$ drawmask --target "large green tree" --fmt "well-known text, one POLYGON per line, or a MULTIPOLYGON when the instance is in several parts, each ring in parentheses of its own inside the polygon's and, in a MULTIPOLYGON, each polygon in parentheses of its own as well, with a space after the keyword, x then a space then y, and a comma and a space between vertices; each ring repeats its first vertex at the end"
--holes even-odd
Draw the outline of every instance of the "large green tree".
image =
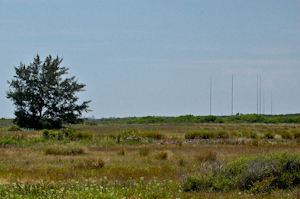
POLYGON ((80 84, 75 80, 75 76, 63 78, 62 76, 68 74, 68 68, 59 66, 61 65, 63 59, 58 57, 54 58, 50 55, 42 62, 39 55, 34 58, 34 62, 27 66, 21 62, 19 67, 15 67, 16 74, 11 81, 7 81, 10 87, 6 93, 8 98, 12 100, 15 107, 15 118, 14 122, 21 127, 28 128, 42 129, 43 128, 60 128, 65 123, 78 123, 82 121, 81 116, 83 111, 89 112, 89 101, 85 101, 78 105, 77 102, 79 98, 76 94, 79 92, 84 91, 85 84, 80 84))

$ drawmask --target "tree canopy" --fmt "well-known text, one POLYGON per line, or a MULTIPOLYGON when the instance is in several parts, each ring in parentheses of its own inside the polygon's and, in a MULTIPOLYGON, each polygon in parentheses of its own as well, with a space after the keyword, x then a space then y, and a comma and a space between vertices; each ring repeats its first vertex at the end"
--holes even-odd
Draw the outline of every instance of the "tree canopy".
POLYGON ((34 58, 34 62, 27 66, 21 62, 19 67, 15 67, 16 74, 11 81, 8 81, 9 89, 6 93, 7 94, 7 98, 12 100, 15 107, 15 116, 14 123, 20 126, 20 127, 40 129, 45 128, 60 128, 65 123, 78 123, 82 121, 81 116, 83 111, 90 112, 88 104, 92 101, 85 101, 78 105, 77 102, 79 97, 75 94, 84 90, 85 84, 79 84, 74 76, 68 78, 64 78, 61 76, 68 74, 68 68, 64 67, 59 67, 63 59, 58 57, 54 58, 51 55, 47 56, 44 62, 42 62, 39 55, 34 58))

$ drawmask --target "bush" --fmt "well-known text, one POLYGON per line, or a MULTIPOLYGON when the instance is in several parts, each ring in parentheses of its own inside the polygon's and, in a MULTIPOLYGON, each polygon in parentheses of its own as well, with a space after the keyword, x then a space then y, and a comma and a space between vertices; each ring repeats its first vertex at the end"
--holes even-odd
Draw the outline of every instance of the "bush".
POLYGON ((118 151, 118 155, 120 155, 124 156, 126 151, 123 147, 122 149, 118 151))
POLYGON ((186 133, 185 135, 185 139, 212 139, 217 137, 217 134, 215 132, 207 131, 194 131, 192 132, 186 133))
POLYGON ((293 139, 294 137, 294 135, 290 132, 286 131, 282 131, 284 132, 281 132, 281 135, 283 139, 293 139))
POLYGON ((273 139, 275 137, 275 133, 273 132, 269 132, 271 131, 267 132, 264 134, 264 138, 269 139, 273 139))
POLYGON ((292 132, 295 138, 300 138, 300 131, 298 130, 292 130, 292 132))
POLYGON ((165 139, 165 135, 162 134, 157 132, 145 132, 147 133, 142 133, 141 136, 146 138, 150 138, 156 140, 158 140, 165 139))
POLYGON ((156 160, 157 159, 162 160, 166 160, 168 157, 168 152, 166 151, 162 151, 158 153, 155 155, 156 160))
POLYGON ((22 131, 22 129, 20 127, 16 126, 10 126, 12 127, 8 128, 8 131, 22 131))
POLYGON ((223 138, 224 139, 229 138, 229 133, 228 135, 227 131, 221 130, 223 131, 220 131, 217 133, 219 138, 223 138))
POLYGON ((213 162, 217 160, 217 153, 214 151, 210 150, 206 152, 207 153, 201 154, 196 156, 197 161, 201 162, 205 162, 210 161, 208 162, 213 162))
POLYGON ((81 169, 100 169, 104 167, 105 163, 103 159, 101 158, 91 158, 83 160, 82 160, 77 163, 78 164, 74 166, 81 169))
POLYGON ((146 147, 143 147, 139 149, 139 152, 140 156, 148 156, 150 151, 150 148, 146 147))
POLYGON ((70 138, 72 140, 88 139, 92 139, 93 138, 93 134, 88 132, 84 132, 78 131, 80 132, 75 132, 67 137, 70 138))
POLYGON ((203 168, 200 172, 195 175, 188 176, 183 184, 183 189, 186 191, 205 190, 228 191, 236 189, 241 191, 248 190, 254 193, 266 193, 278 189, 290 189, 299 185, 300 181, 300 155, 295 153, 279 152, 270 153, 238 158, 235 160, 224 164, 217 162, 211 166, 203 168))
POLYGON ((53 132, 53 130, 50 130, 46 129, 42 130, 43 136, 46 139, 52 139, 61 140, 65 138, 72 140, 87 139, 91 139, 93 136, 93 134, 88 132, 80 132, 82 131, 77 132, 76 130, 67 128, 65 128, 58 132, 53 132))

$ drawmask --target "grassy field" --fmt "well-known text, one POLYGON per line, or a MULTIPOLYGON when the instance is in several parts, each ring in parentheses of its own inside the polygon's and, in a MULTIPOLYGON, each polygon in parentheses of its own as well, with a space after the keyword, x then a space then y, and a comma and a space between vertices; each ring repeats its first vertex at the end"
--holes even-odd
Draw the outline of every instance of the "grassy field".
POLYGON ((68 130, 40 131, 22 129, 22 132, 12 128, 12 120, 0 120, 0 198, 149 198, 300 198, 299 182, 300 178, 298 155, 300 151, 300 124, 247 124, 171 123, 143 124, 109 124, 87 125, 83 124, 67 126, 68 130), (236 176, 227 182, 231 176, 236 176), (258 177, 255 173, 262 173, 258 177), (245 167, 249 169, 244 172, 245 167), (292 170, 297 173, 288 172, 292 170))

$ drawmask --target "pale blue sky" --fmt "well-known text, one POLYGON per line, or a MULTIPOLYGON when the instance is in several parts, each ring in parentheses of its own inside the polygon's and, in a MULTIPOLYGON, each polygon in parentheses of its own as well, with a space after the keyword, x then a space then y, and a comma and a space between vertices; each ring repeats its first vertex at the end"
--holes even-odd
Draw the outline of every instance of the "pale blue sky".
POLYGON ((73 0, 0 0, 0 117, 14 117, 12 102, 5 98, 8 85, 5 80, 11 80, 14 74, 14 66, 18 66, 20 62, 29 64, 38 53, 44 59, 48 54, 65 58, 61 65, 70 68, 69 73, 76 76, 79 82, 87 84, 86 91, 79 95, 81 100, 92 100, 91 106, 92 111, 84 116, 107 117, 144 116, 150 115, 161 116, 176 116, 188 114, 205 115, 210 114, 210 75, 212 79, 212 115, 231 115, 231 76, 234 75, 234 113, 257 113, 257 76, 262 75, 262 105, 261 112, 271 113, 271 91, 273 95, 273 114, 300 113, 300 0, 150 0, 89 0, 85 1, 73 0), (263 95, 265 102, 263 107, 263 95))

